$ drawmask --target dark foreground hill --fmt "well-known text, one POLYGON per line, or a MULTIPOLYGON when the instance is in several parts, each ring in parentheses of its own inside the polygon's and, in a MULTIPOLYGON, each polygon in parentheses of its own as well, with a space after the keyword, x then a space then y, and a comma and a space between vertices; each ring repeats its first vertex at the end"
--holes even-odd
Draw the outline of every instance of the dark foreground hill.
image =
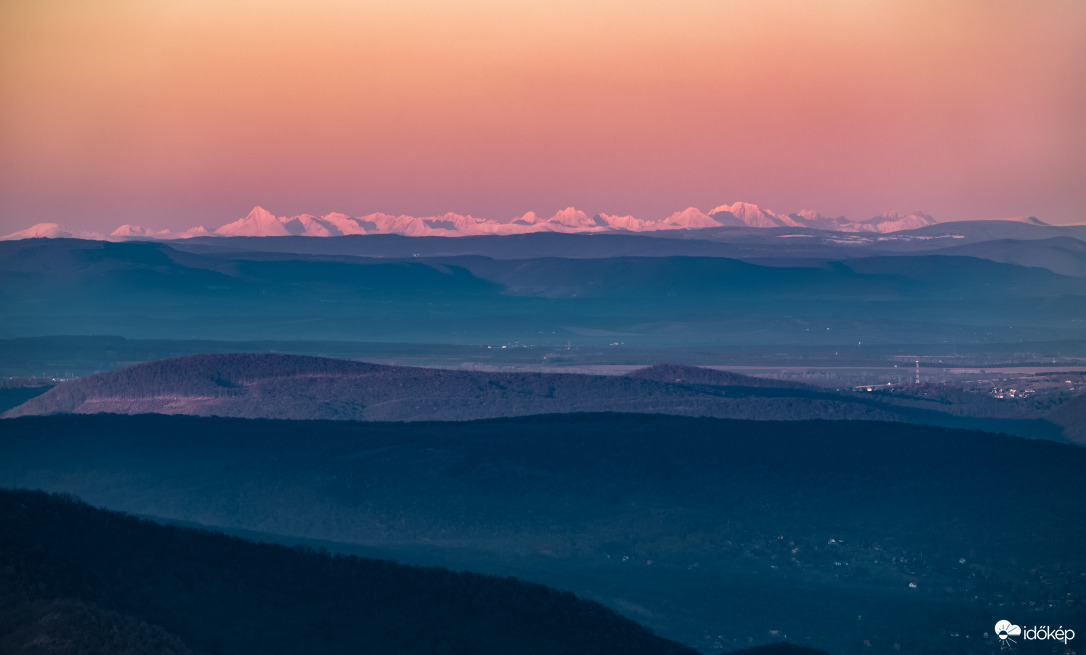
POLYGON ((404 421, 409 420, 466 420, 553 413, 592 412, 635 412, 761 420, 881 420, 988 429, 1034 437, 1061 438, 1061 428, 1038 418, 1007 413, 1006 406, 982 396, 957 404, 897 396, 831 392, 803 385, 696 367, 662 365, 639 370, 623 376, 541 373, 502 373, 392 366, 305 356, 256 354, 208 354, 148 362, 63 383, 3 414, 8 417, 63 413, 170 414, 248 418, 404 421))
POLYGON ((990 653, 984 634, 1003 617, 1075 627, 1086 623, 1082 600, 1086 595, 1086 449, 1044 441, 902 424, 858 422, 752 422, 645 415, 570 415, 453 423, 296 422, 165 416, 68 416, 14 418, 0 422, 0 484, 73 493, 104 507, 410 562, 507 575, 563 588, 616 609, 660 634, 710 652, 786 639, 837 652, 869 652, 990 653))
POLYGON ((432 568, 413 568, 389 562, 247 542, 224 535, 160 525, 39 492, 0 490, 0 651, 11 654, 56 653, 107 655, 145 653, 263 655, 304 653, 443 654, 535 653, 541 655, 596 653, 622 655, 695 655, 695 651, 658 637, 596 603, 578 599, 571 594, 515 580, 432 568))

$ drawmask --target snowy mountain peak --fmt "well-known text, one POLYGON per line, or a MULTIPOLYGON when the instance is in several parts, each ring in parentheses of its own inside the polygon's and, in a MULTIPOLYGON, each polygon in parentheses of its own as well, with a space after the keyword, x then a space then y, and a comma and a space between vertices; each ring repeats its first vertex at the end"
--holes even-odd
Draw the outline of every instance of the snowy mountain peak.
POLYGON ((522 215, 513 219, 510 223, 519 225, 530 226, 537 224, 539 221, 537 214, 533 211, 528 211, 522 215))
MULTIPOLYGON (((807 209, 787 214, 774 212, 747 201, 715 206, 708 214, 695 207, 689 207, 663 218, 648 219, 603 213, 591 215, 572 206, 566 207, 547 219, 529 211, 517 217, 500 220, 491 220, 453 212, 421 217, 376 213, 355 217, 335 211, 321 216, 302 214, 291 217, 279 217, 257 205, 244 217, 210 231, 202 226, 179 232, 151 229, 133 224, 122 225, 112 232, 106 239, 169 239, 218 236, 274 237, 279 236, 319 237, 376 234, 396 234, 410 236, 452 236, 521 234, 535 232, 645 232, 726 227, 757 228, 792 228, 842 232, 863 232, 886 233, 922 228, 938 222, 931 216, 918 210, 905 214, 892 210, 862 221, 852 221, 842 216, 832 217, 807 209)), ((40 223, 29 228, 0 238, 10 240, 40 237, 102 239, 98 234, 70 230, 56 223, 40 223)), ((1047 224, 1034 217, 1004 219, 1042 226, 1047 224)))
POLYGON ((120 226, 112 232, 111 231, 110 236, 117 237, 123 237, 127 238, 134 237, 146 237, 154 233, 143 226, 128 224, 120 226))
POLYGON ((600 227, 598 223, 584 212, 571 206, 559 211, 547 221, 554 227, 563 228, 595 228, 600 227))
POLYGON ((710 227, 720 227, 721 223, 695 207, 689 207, 684 210, 674 213, 663 221, 668 226, 681 229, 696 229, 710 227))
POLYGON ((931 223, 935 222, 933 217, 921 211, 914 211, 907 214, 903 214, 893 210, 885 212, 878 216, 872 218, 870 221, 875 223, 900 221, 906 219, 913 219, 925 221, 931 223))
POLYGON ((274 220, 279 220, 273 214, 262 207, 258 205, 253 207, 253 208, 245 218, 246 220, 253 221, 259 221, 266 222, 274 220))
POLYGON ((72 231, 56 223, 38 223, 26 229, 9 234, 0 238, 0 240, 16 240, 34 238, 100 238, 98 235, 86 232, 78 232, 72 231))
POLYGON ((810 222, 817 222, 825 219, 825 217, 817 211, 809 209, 803 209, 789 215, 795 220, 810 222))
POLYGON ((895 211, 887 211, 862 223, 861 230, 879 232, 883 233, 915 229, 932 225, 936 223, 933 217, 921 211, 914 211, 906 215, 895 211))
POLYGON ((292 234, 283 221, 261 207, 256 205, 246 217, 220 227, 214 232, 224 236, 287 236, 292 234))
POLYGON ((789 220, 770 211, 764 210, 756 204, 741 202, 736 202, 729 205, 721 205, 713 209, 709 214, 723 224, 730 225, 738 224, 760 228, 779 227, 787 225, 795 225, 795 221, 789 220))

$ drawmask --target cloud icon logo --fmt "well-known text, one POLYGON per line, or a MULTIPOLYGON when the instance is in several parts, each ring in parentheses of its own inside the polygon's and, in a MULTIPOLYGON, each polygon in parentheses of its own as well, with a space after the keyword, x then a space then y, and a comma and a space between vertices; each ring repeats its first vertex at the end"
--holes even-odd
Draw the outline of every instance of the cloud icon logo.
POLYGON ((1003 643, 1009 640, 1012 644, 1015 641, 1009 637, 1016 636, 1020 636, 1022 632, 1021 627, 1013 624, 1009 621, 1005 620, 1001 620, 995 624, 995 633, 1003 643))

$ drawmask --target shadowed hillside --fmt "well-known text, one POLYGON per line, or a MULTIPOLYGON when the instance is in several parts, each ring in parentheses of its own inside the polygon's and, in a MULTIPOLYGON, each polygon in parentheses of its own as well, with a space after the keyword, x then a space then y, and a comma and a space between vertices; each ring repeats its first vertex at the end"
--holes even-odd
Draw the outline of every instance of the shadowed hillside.
POLYGON ((73 493, 110 509, 304 540, 323 540, 331 548, 410 562, 507 575, 563 588, 622 612, 663 635, 711 652, 716 642, 729 649, 787 639, 837 652, 862 651, 865 639, 880 653, 900 645, 900 652, 988 653, 980 635, 1004 615, 1026 615, 1043 606, 1045 621, 1081 625, 1086 563, 1081 545, 1086 536, 1086 449, 1056 443, 901 424, 857 422, 743 422, 642 415, 547 416, 462 423, 381 423, 261 421, 191 417, 98 415, 18 418, 0 422, 0 484, 73 493))
POLYGON ((689 366, 660 365, 620 376, 543 373, 496 373, 381 365, 334 359, 286 355, 212 354, 148 362, 63 383, 3 414, 6 418, 60 413, 177 414, 247 418, 362 420, 374 421, 461 420, 554 413, 593 412, 636 412, 762 420, 882 420, 994 429, 1029 436, 1060 438, 1060 428, 1043 421, 990 412, 1006 411, 994 402, 947 406, 921 399, 832 392, 796 384, 689 366))
POLYGON ((8 380, 0 380, 0 413, 5 412, 24 403, 29 400, 46 392, 55 385, 50 381, 32 378, 14 379, 8 380))
POLYGON ((514 580, 428 568, 412 568, 388 562, 252 543, 222 535, 159 525, 38 492, 0 490, 0 650, 9 654, 52 653, 190 653, 215 654, 360 653, 480 653, 660 655, 695 655, 695 651, 658 637, 601 606, 566 593, 514 580))
POLYGON ((1059 425, 1063 426, 1066 438, 1071 441, 1086 445, 1086 394, 1079 394, 1053 411, 1048 419, 1059 425))

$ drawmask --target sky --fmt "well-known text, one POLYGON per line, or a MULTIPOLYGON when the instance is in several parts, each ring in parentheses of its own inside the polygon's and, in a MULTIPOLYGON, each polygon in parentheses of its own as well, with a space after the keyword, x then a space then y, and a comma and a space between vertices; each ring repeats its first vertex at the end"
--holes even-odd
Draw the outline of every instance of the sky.
POLYGON ((890 210, 922 210, 944 220, 1034 215, 1053 223, 1086 223, 1086 3, 1079 0, 667 0, 370 0, 188 0, 179 3, 126 0, 0 0, 0 234, 47 221, 78 229, 109 230, 125 222, 158 229, 222 225, 260 205, 279 215, 377 212, 426 216, 450 211, 497 219, 576 206, 585 211, 659 218, 692 205, 703 210, 741 200, 783 213, 807 208, 860 220, 890 210))

